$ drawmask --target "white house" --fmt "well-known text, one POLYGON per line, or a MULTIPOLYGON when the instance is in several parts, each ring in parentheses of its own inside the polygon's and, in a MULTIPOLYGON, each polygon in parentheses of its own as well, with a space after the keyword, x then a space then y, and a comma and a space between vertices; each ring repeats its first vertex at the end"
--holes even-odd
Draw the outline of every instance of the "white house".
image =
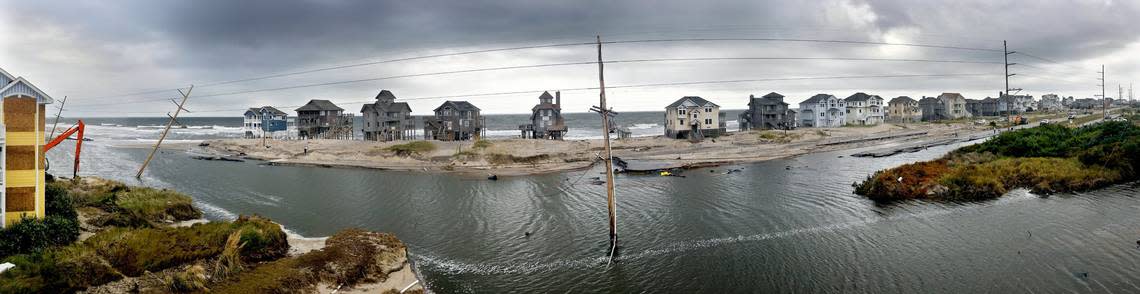
POLYGON ((883 98, 876 95, 869 95, 862 92, 858 92, 844 99, 846 103, 846 123, 849 125, 876 125, 884 121, 884 107, 883 98))
POLYGON ((846 121, 846 101, 829 94, 817 94, 799 104, 800 108, 798 115, 800 127, 840 127, 844 125, 846 121))
POLYGON ((724 114, 720 112, 720 106, 697 96, 685 96, 666 107, 664 118, 665 136, 678 139, 687 138, 693 140, 699 140, 705 137, 716 137, 726 132, 726 123, 724 119, 724 114))
POLYGON ((287 113, 270 106, 264 106, 257 108, 249 108, 243 115, 243 132, 246 138, 258 138, 262 137, 267 129, 270 130, 270 136, 274 138, 296 138, 296 121, 294 117, 289 117, 287 113), (271 124, 268 126, 262 126, 266 123, 271 124))

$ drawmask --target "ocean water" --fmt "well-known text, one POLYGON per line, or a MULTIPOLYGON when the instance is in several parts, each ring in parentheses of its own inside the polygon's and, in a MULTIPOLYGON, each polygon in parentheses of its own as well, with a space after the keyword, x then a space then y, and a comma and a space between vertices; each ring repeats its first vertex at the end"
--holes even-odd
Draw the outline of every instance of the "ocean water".
MULTIPOLYGON (((1135 244, 1140 235, 1140 187, 1132 183, 1086 193, 1037 196, 1020 189, 993 201, 950 203, 917 201, 883 205, 852 194, 851 184, 882 168, 936 158, 966 143, 928 148, 923 151, 882 158, 856 158, 848 155, 865 149, 818 153, 764 162, 685 171, 683 177, 620 175, 616 179, 620 249, 615 262, 607 265, 608 235, 604 186, 590 184, 590 178, 601 176, 602 169, 486 180, 481 177, 376 170, 264 165, 257 161, 225 162, 192 160, 186 151, 160 151, 140 181, 133 177, 149 149, 123 148, 121 143, 154 141, 158 133, 136 126, 161 124, 161 120, 125 118, 87 121, 94 126, 87 132, 95 141, 85 142, 81 175, 108 177, 136 184, 176 189, 190 195, 210 219, 231 219, 240 214, 261 214, 282 223, 291 233, 311 237, 326 236, 344 228, 357 227, 394 233, 409 245, 410 256, 426 284, 436 293, 767 293, 771 292, 816 293, 1057 293, 1140 293, 1140 251, 1135 244), (739 173, 725 174, 726 169, 742 169, 739 173)), ((211 129, 180 129, 174 139, 188 140, 239 135, 230 119, 193 118, 183 121, 192 126, 216 126, 211 129)), ((49 152, 53 174, 69 174, 72 145, 65 144, 49 152)), ((642 123, 652 124, 658 115, 649 113, 642 123)))
MULTIPOLYGON (((153 140, 158 137, 168 120, 163 117, 127 117, 125 118, 90 118, 84 119, 85 124, 97 134, 103 134, 109 140, 133 140, 140 141, 153 140)), ((181 124, 177 125, 167 139, 174 140, 198 140, 218 138, 235 138, 243 136, 241 116, 233 117, 187 117, 178 119, 181 124)), ((664 112, 623 112, 618 115, 616 123, 629 129, 634 137, 663 135, 664 131, 663 122, 664 112)), ((582 139, 602 139, 600 115, 593 113, 565 113, 564 117, 568 128, 567 139, 573 140, 582 139)), ((518 125, 529 123, 529 114, 500 114, 485 116, 487 127, 487 138, 513 138, 519 136, 518 125)), ((727 128, 731 131, 740 130, 736 119, 743 110, 725 110, 727 128)), ((57 128, 61 131, 75 123, 76 119, 62 119, 57 128)), ((354 129, 357 133, 357 138, 361 137, 362 121, 358 116, 354 129)))

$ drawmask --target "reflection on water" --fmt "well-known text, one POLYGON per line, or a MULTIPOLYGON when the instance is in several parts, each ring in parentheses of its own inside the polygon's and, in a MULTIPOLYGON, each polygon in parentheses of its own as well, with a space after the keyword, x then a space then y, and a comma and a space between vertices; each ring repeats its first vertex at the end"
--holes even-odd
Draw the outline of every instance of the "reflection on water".
MULTIPOLYGON (((617 180, 621 253, 616 264, 606 267, 607 228, 604 188, 577 179, 599 175, 600 169, 486 181, 481 178, 358 169, 259 166, 256 162, 235 163, 191 160, 182 152, 168 151, 157 157, 142 184, 174 188, 191 194, 211 218, 232 218, 238 213, 265 215, 306 236, 322 236, 350 226, 395 233, 409 244, 413 258, 429 286, 437 292, 873 292, 1140 292, 1135 277, 1140 254, 1134 242, 1140 235, 1136 185, 1122 185, 1090 193, 1040 197, 1018 190, 996 201, 956 204, 921 202, 879 205, 852 194, 850 185, 876 170, 908 162, 935 158, 958 146, 945 146, 886 158, 852 158, 852 151, 815 154, 731 167, 744 169, 741 173, 725 174, 726 167, 686 171, 686 177, 619 176, 617 180)), ((147 150, 103 147, 96 140, 84 153, 85 173, 129 180, 147 150)), ((53 162, 68 162, 65 152, 53 151, 53 162)))

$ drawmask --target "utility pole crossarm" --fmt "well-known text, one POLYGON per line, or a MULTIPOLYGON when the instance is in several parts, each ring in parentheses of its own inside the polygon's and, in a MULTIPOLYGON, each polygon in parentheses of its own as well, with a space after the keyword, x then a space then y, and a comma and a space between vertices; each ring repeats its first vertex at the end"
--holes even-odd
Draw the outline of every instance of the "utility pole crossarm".
POLYGON ((173 116, 169 116, 170 118, 164 130, 158 140, 138 171, 136 175, 136 179, 141 179, 141 176, 147 166, 152 159, 169 132, 172 126, 176 121, 179 114, 184 110, 184 106, 194 87, 195 86, 191 85, 185 93, 180 88, 178 90, 182 97, 181 101, 177 104, 177 108, 173 116))

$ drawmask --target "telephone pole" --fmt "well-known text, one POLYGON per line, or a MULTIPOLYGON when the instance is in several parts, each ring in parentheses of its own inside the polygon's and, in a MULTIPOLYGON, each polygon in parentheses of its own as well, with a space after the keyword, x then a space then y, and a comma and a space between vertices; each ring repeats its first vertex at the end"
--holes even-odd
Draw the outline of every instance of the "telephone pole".
POLYGON ((51 133, 47 138, 49 140, 53 140, 54 138, 54 134, 55 132, 63 110, 67 100, 67 96, 65 96, 60 105, 58 110, 57 115, 54 121, 53 126, 51 133))
POLYGON ((610 127, 612 111, 607 107, 606 102, 604 78, 604 65, 602 57, 602 43, 598 34, 597 39, 597 44, 600 97, 599 106, 591 109, 600 113, 602 118, 603 139, 605 152, 603 159, 605 163, 606 172, 608 219, 609 217, 609 235, 611 245, 608 264, 612 260, 617 248, 616 214, 615 193, 613 166, 609 132, 610 132, 610 127))
MULTIPOLYGON (((1011 98, 1010 94, 1011 89, 1009 85, 1009 77, 1016 75, 1016 73, 1012 74, 1009 73, 1009 69, 1011 65, 1016 65, 1016 63, 1010 63, 1008 60, 1008 56, 1017 52, 1013 51, 1008 51, 1007 41, 1003 40, 1004 63, 1005 77, 1005 89, 1002 96, 998 98, 1005 101, 1007 110, 1006 111, 1006 116, 1007 122, 1013 109, 1012 96, 1011 98)), ((1000 100, 999 104, 1003 102, 1000 100)))
POLYGON ((1101 77, 1097 79, 1101 82, 1097 85, 1101 87, 1102 91, 1100 95, 1102 103, 1103 118, 1107 119, 1108 115, 1107 114, 1107 99, 1105 89, 1105 83, 1106 85, 1105 76, 1105 67, 1102 63, 1102 68, 1099 72, 1101 75, 1101 77))
POLYGON ((170 119, 159 139, 140 168, 136 175, 136 179, 141 179, 142 174, 155 154, 158 150, 161 144, 167 135, 170 129, 175 122, 177 117, 184 108, 183 107, 194 87, 192 84, 185 93, 181 89, 177 89, 182 96, 182 98, 173 116, 170 116, 170 119))

